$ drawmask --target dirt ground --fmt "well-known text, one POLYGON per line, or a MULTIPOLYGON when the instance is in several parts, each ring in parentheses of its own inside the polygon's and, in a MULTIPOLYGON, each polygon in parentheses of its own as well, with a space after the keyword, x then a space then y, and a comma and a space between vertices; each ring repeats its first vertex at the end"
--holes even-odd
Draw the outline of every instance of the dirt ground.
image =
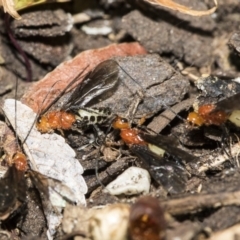
MULTIPOLYGON (((163 157, 150 151, 150 145, 132 144, 124 144, 119 134, 120 130, 110 128, 114 117, 94 128, 83 125, 65 131, 59 130, 55 131, 75 150, 77 160, 82 166, 84 170, 83 176, 88 188, 86 195, 86 207, 78 206, 70 201, 64 209, 59 213, 61 221, 52 234, 47 233, 49 223, 45 213, 49 208, 48 184, 56 184, 45 178, 38 177, 30 163, 22 176, 23 184, 19 184, 19 170, 11 168, 0 181, 0 218, 1 222, 0 239, 51 239, 136 240, 179 239, 183 240, 198 239, 240 239, 240 230, 239 151, 239 114, 235 118, 237 124, 229 120, 229 116, 236 110, 240 110, 238 106, 240 67, 240 20, 239 16, 240 6, 238 0, 224 1, 220 0, 217 11, 211 15, 200 17, 189 16, 163 7, 157 7, 141 0, 87 1, 74 0, 66 3, 43 4, 20 12, 23 19, 19 21, 10 19, 1 12, 0 29, 0 94, 2 107, 5 100, 11 98, 20 100, 31 108, 38 114, 58 96, 63 95, 51 108, 59 109, 68 101, 71 94, 85 75, 106 59, 112 59, 118 63, 118 81, 112 89, 101 97, 101 101, 95 97, 85 106, 96 108, 110 108, 114 116, 126 117, 146 142, 166 150, 163 157), (146 169, 151 179, 150 189, 146 192, 136 192, 131 195, 126 192, 113 196, 104 188, 126 170, 134 166, 146 169), (202 124, 194 125, 187 121, 188 114, 207 104, 214 106, 216 112, 227 117, 222 123, 219 116, 202 124), (64 93, 67 85, 82 72, 82 76, 64 93), (118 227, 114 230, 109 215, 119 220, 118 227), (140 217, 142 210, 149 219, 148 225, 140 217), (110 236, 104 235, 110 229, 115 232, 110 236), (10 171, 17 172, 18 179, 13 177, 10 171), (42 104, 45 98, 50 99, 42 104), (103 210, 95 210, 99 206, 103 210), (41 178, 41 185, 37 182, 41 178)), ((9 128, 0 128, 1 138, 1 169, 11 165, 7 159, 14 155, 18 148, 24 147, 16 129, 16 134, 5 117, 6 113, 1 110, 0 121, 8 124, 9 128), (14 142, 15 147, 10 148, 9 142, 14 142)), ((178 0, 177 2, 197 10, 206 10, 213 6, 212 1, 178 0)), ((68 178, 62 181, 67 186, 68 178)), ((111 73, 111 67, 104 65, 111 73)), ((29 123, 29 131, 34 123, 29 123)), ((52 212, 59 211, 53 207, 52 212)), ((67 165, 64 171, 68 171, 67 165)))

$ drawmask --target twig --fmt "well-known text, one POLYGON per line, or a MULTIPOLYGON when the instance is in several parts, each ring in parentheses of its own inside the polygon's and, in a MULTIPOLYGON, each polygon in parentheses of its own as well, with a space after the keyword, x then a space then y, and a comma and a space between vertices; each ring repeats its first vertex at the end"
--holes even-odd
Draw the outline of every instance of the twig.
POLYGON ((204 194, 185 197, 178 199, 166 200, 168 201, 161 202, 162 207, 169 213, 173 215, 177 215, 193 213, 201 211, 204 209, 209 208, 216 208, 224 206, 234 205, 236 206, 240 206, 240 191, 236 191, 234 192, 228 192, 212 194, 204 194))

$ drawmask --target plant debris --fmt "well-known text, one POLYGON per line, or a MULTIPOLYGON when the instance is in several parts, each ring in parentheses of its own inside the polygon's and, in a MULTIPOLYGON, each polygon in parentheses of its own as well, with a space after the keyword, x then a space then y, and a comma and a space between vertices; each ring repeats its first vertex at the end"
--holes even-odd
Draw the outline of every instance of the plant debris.
MULTIPOLYGON (((0 185, 2 189, 0 196, 0 238, 9 239, 58 239, 105 240, 109 239, 130 240, 159 240, 182 239, 187 240, 232 239, 238 235, 240 205, 239 198, 240 109, 239 105, 240 87, 239 42, 240 6, 238 0, 224 1, 173 0, 116 0, 55 2, 50 4, 41 4, 25 9, 32 4, 31 0, 25 5, 19 5, 23 1, 0 1, 5 10, 0 13, 0 62, 0 94, 1 98, 0 129, 0 185), (45 132, 38 128, 44 119, 51 123, 51 129, 45 132), (66 128, 64 116, 74 116, 75 120, 66 128), (22 20, 12 19, 4 11, 9 13, 22 20), (34 82, 25 82, 30 76, 34 82)), ((35 3, 50 3, 46 0, 35 3)))
POLYGON ((202 16, 211 14, 215 12, 217 8, 217 4, 218 4, 216 0, 214 0, 214 2, 216 6, 210 9, 205 11, 201 11, 193 10, 190 8, 182 5, 170 0, 144 0, 146 1, 157 6, 163 6, 171 9, 174 10, 178 11, 182 13, 187 14, 194 16, 202 16))

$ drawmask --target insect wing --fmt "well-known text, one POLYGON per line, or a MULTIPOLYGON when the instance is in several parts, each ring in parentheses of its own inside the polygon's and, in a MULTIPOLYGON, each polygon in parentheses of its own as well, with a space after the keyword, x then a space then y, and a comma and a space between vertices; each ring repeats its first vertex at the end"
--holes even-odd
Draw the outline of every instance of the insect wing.
POLYGON ((132 145, 130 149, 140 160, 142 164, 143 167, 147 169, 156 182, 163 186, 165 190, 171 194, 175 194, 180 193, 185 191, 186 182, 187 182, 189 174, 188 173, 184 167, 184 166, 177 162, 166 159, 152 152, 147 148, 149 147, 138 145, 132 145))
POLYGON ((66 200, 71 203, 73 203, 75 197, 71 190, 65 185, 63 184, 59 181, 55 179, 50 178, 43 175, 38 172, 32 170, 30 171, 29 172, 30 176, 39 193, 42 200, 43 209, 48 223, 48 227, 51 235, 55 234, 55 228, 60 225, 62 219, 62 215, 61 213, 66 204, 66 200))
POLYGON ((20 171, 19 171, 13 166, 12 165, 7 171, 5 175, 0 181, 0 220, 4 220, 8 218, 26 199, 26 184, 24 176, 24 172, 20 171))
POLYGON ((45 176, 42 174, 38 172, 31 170, 29 173, 34 184, 37 188, 40 193, 40 196, 48 202, 51 201, 53 206, 58 207, 65 207, 65 200, 69 202, 74 203, 74 201, 75 197, 73 193, 67 186, 63 184, 58 180, 45 176), (57 193, 60 197, 61 198, 60 202, 54 202, 55 198, 55 197, 52 198, 51 194, 53 194, 53 192, 57 193))
POLYGON ((224 99, 220 101, 216 104, 216 108, 213 111, 213 112, 221 110, 227 113, 230 113, 235 110, 240 110, 240 106, 239 102, 240 96, 240 92, 230 97, 224 99))
POLYGON ((96 102, 100 101, 99 97, 104 93, 108 93, 107 96, 108 98, 112 94, 111 89, 112 91, 117 84, 119 71, 117 62, 113 60, 106 60, 98 65, 84 80, 76 89, 71 96, 68 101, 63 108, 63 110, 71 110, 77 109, 80 107, 86 106, 89 102, 96 102))
POLYGON ((140 137, 147 142, 157 146, 163 149, 170 155, 181 161, 187 163, 197 161, 198 159, 194 156, 181 149, 176 146, 176 141, 170 137, 161 135, 151 135, 143 133, 139 133, 140 137))

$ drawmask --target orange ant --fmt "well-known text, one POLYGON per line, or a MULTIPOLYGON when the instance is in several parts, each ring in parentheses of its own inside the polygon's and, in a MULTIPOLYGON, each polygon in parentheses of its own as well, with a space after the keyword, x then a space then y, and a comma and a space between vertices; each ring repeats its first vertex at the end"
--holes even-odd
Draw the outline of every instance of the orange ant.
POLYGON ((169 193, 174 194, 185 191, 185 186, 190 174, 186 169, 184 164, 196 160, 196 158, 184 151, 174 146, 173 145, 173 139, 165 136, 158 135, 153 135, 145 133, 137 128, 131 128, 129 121, 125 118, 117 116, 112 123, 112 128, 120 130, 120 136, 123 141, 129 146, 131 151, 139 158, 142 166, 148 170, 155 181, 164 187, 169 193), (174 159, 170 160, 167 158, 163 159, 166 154, 170 157, 170 156, 174 159))
MULTIPOLYGON (((118 81, 118 65, 116 61, 110 59, 100 63, 94 70, 85 76, 83 81, 73 92, 68 100, 61 109, 60 111, 50 111, 46 113, 39 117, 36 125, 38 130, 43 133, 51 132, 53 130, 69 130, 75 125, 80 128, 83 125, 91 125, 104 123, 111 116, 111 112, 108 108, 104 109, 103 108, 99 109, 89 108, 85 106, 90 102, 98 100, 104 94, 111 92, 116 85, 118 81)), ((78 77, 72 81, 70 85, 77 80, 78 77)), ((61 96, 61 95, 54 101, 56 102, 61 96)), ((64 93, 69 86, 62 92, 64 93)), ((46 108, 45 112, 49 110, 46 108)))
POLYGON ((220 101, 215 104, 206 104, 199 107, 197 112, 193 112, 189 113, 187 120, 191 123, 198 126, 207 125, 213 125, 220 126, 226 122, 228 119, 237 125, 238 125, 236 119, 240 117, 239 116, 235 116, 235 120, 231 118, 231 116, 236 110, 240 110, 239 102, 240 94, 240 93, 238 93, 230 97, 224 99, 220 101))
POLYGON ((139 199, 131 206, 130 211, 129 221, 128 234, 132 240, 149 240, 147 239, 156 240, 160 240, 165 239, 166 221, 165 222, 164 212, 159 203, 157 199, 150 196, 146 196, 139 199))
POLYGON ((113 120, 112 127, 115 129, 119 129, 120 131, 120 136, 123 141, 127 144, 134 144, 143 145, 147 145, 147 144, 139 135, 140 131, 139 130, 135 128, 131 128, 129 121, 125 118, 122 118, 118 116, 113 120))
POLYGON ((18 149, 16 153, 15 153, 11 159, 7 159, 7 164, 10 166, 2 179, 0 179, 0 186, 1 190, 0 199, 0 220, 5 220, 11 216, 13 216, 18 208, 26 201, 26 190, 25 173, 27 169, 27 156, 20 151, 18 149))

